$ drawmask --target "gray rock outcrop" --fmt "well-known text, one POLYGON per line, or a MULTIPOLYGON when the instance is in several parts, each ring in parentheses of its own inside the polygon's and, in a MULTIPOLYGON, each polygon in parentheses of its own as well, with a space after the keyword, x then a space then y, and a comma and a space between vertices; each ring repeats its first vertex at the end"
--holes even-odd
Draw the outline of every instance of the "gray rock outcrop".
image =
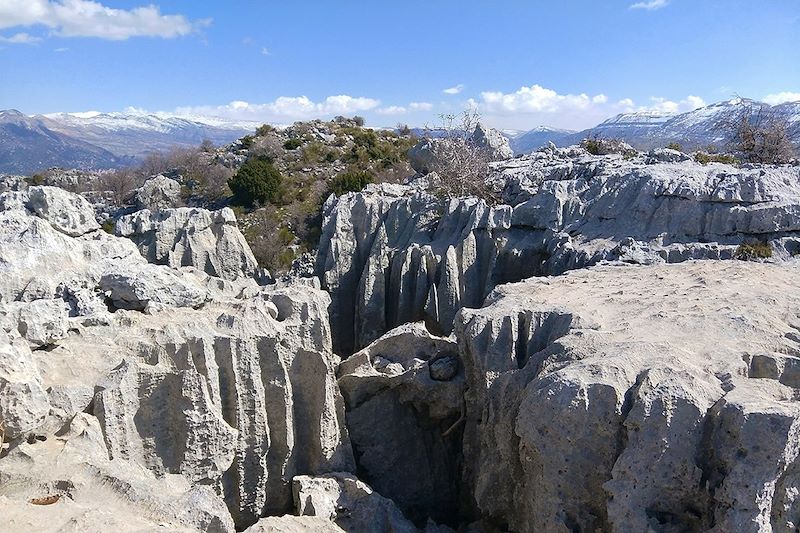
POLYGON ((130 519, 130 528, 151 529, 151 524, 165 523, 178 530, 228 531, 249 526, 268 514, 285 514, 293 509, 291 479, 300 474, 316 475, 355 469, 344 417, 344 403, 334 375, 339 360, 332 352, 328 315, 329 297, 309 282, 259 287, 252 278, 222 279, 193 268, 149 264, 130 240, 97 231, 71 237, 49 221, 50 212, 36 213, 16 205, 0 213, 0 420, 9 448, 0 452, 0 506, 16 525, 47 526, 46 514, 31 512, 29 499, 53 498, 53 528, 70 521, 87 530, 97 530, 105 519, 112 525, 130 519), (115 501, 107 511, 99 507, 107 497, 115 501), (60 449, 76 449, 67 459, 60 449), (92 449, 78 448, 89 438, 92 449), (35 468, 22 468, 30 460, 35 468))
POLYGON ((375 492, 367 485, 357 479, 354 475, 345 473, 334 473, 323 476, 296 476, 293 481, 293 491, 298 514, 324 518, 335 523, 345 531, 357 531, 365 533, 382 533, 388 531, 400 533, 418 533, 414 524, 407 520, 392 501, 375 492))
POLYGON ((336 353, 350 354, 365 346, 390 329, 406 322, 424 320, 434 332, 449 334, 458 308, 480 306, 494 286, 538 275, 556 274, 608 260, 641 263, 679 262, 691 259, 732 259, 739 245, 754 239, 769 243, 775 258, 787 258, 800 251, 800 167, 737 168, 719 164, 701 165, 692 161, 646 164, 643 157, 593 156, 578 148, 541 151, 524 158, 494 164, 491 180, 506 203, 492 207, 474 198, 443 201, 417 186, 368 186, 364 191, 346 195, 327 205, 315 271, 332 297, 331 317, 336 353))
POLYGON ((76 237, 101 228, 95 219, 93 207, 82 196, 70 193, 60 188, 47 186, 35 186, 27 189, 28 200, 25 206, 41 218, 51 223, 57 230, 70 236, 76 237))
POLYGON ((789 531, 800 518, 794 496, 797 490, 796 425, 800 419, 795 390, 782 383, 767 361, 793 359, 798 352, 798 266, 735 262, 695 262, 678 265, 598 267, 555 278, 530 280, 497 288, 484 308, 460 311, 455 328, 467 374, 466 419, 463 444, 465 480, 482 515, 501 519, 516 531, 567 529, 621 531, 672 530, 789 531), (751 279, 770 279, 770 285, 752 284, 751 279))
POLYGON ((153 211, 146 209, 120 218, 117 222, 115 232, 134 241, 143 255, 149 262, 177 268, 183 266, 194 266, 210 275, 230 280, 243 276, 251 276, 257 271, 258 264, 244 237, 238 229, 233 211, 227 207, 217 212, 199 208, 178 208, 153 211))
MULTIPOLYGON (((512 158, 514 154, 506 137, 497 130, 477 124, 472 132, 463 135, 462 141, 485 154, 485 158, 491 161, 499 161, 512 158)), ((424 174, 435 171, 441 163, 444 156, 441 147, 441 143, 450 142, 446 139, 433 137, 420 140, 416 145, 409 150, 408 155, 410 165, 417 173, 424 174)), ((460 132, 451 132, 456 135, 460 135, 460 132)))
POLYGON ((140 209, 144 209, 156 211, 166 209, 179 207, 181 203, 181 186, 178 181, 162 175, 158 175, 150 178, 140 187, 136 190, 135 197, 136 206, 140 209))

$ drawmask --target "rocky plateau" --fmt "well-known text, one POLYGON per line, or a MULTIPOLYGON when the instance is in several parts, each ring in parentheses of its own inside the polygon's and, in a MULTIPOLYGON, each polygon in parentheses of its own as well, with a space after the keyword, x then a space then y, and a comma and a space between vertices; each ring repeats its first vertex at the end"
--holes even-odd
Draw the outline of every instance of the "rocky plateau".
POLYGON ((257 264, 231 209, 165 208, 169 184, 143 191, 138 211, 118 215, 110 232, 101 209, 79 194, 5 177, 0 193, 0 531, 409 532, 791 532, 800 526, 800 166, 701 164, 676 150, 593 155, 578 147, 548 148, 511 160, 506 142, 488 131, 483 139, 496 153, 489 181, 500 203, 474 198, 444 199, 429 187, 437 177, 420 175, 402 184, 377 184, 325 201, 320 243, 312 271, 275 280, 257 264))

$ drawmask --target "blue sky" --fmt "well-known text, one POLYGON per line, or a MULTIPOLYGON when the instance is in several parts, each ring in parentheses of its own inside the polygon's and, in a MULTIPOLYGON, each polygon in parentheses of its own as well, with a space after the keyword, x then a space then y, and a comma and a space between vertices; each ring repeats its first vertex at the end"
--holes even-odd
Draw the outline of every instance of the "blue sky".
POLYGON ((127 108, 285 123, 317 116, 362 114, 370 125, 432 124, 439 113, 453 112, 475 104, 486 121, 498 127, 524 129, 543 124, 574 129, 587 127, 619 112, 642 109, 682 111, 738 95, 776 102, 800 98, 800 0, 634 0, 492 1, 486 0, 322 1, 176 1, 50 0, 0 0, 0 109, 14 108, 30 114, 63 111, 120 111, 127 108))

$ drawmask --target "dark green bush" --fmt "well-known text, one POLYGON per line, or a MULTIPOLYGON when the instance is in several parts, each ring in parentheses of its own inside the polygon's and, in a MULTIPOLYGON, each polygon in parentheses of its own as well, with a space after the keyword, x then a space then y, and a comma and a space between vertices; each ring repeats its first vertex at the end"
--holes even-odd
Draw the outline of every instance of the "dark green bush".
POLYGON ((735 156, 728 154, 724 154, 700 152, 695 152, 694 157, 695 161, 704 165, 710 163, 721 163, 733 165, 738 164, 738 161, 735 156))
POLYGON ((743 260, 749 260, 766 259, 772 257, 773 251, 771 245, 767 242, 756 240, 746 241, 738 246, 734 254, 735 258, 743 260))
POLYGON ((672 142, 666 145, 667 150, 668 149, 675 150, 680 152, 684 151, 680 143, 676 142, 672 142))
POLYGON ((600 143, 595 139, 585 139, 582 144, 585 149, 592 155, 600 155, 600 143))
POLYGON ((300 147, 303 143, 301 139, 297 138, 291 138, 286 141, 283 146, 287 150, 294 150, 300 147))
POLYGON ((256 131, 256 136, 265 136, 270 133, 276 130, 275 129, 274 127, 268 124, 263 124, 263 125, 259 127, 256 131))
POLYGON ((374 176, 370 173, 366 171, 347 171, 334 177, 330 185, 330 191, 340 196, 348 192, 356 192, 360 191, 368 184, 374 182, 374 176))
POLYGON ((233 204, 251 206, 257 202, 261 204, 269 203, 276 204, 281 194, 282 175, 272 164, 270 159, 264 157, 248 158, 234 177, 230 179, 228 183, 233 195, 233 204))
POLYGON ((252 135, 246 135, 240 139, 241 142, 241 146, 246 149, 249 149, 253 144, 255 137, 252 135))

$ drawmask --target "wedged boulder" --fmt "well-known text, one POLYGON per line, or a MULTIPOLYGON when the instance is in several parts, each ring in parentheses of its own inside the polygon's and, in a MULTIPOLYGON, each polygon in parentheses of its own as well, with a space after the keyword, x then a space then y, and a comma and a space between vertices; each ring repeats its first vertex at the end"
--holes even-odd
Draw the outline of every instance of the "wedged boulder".
POLYGON ((367 485, 357 479, 354 475, 345 473, 333 473, 322 476, 296 476, 293 480, 293 493, 297 513, 302 516, 312 516, 321 517, 335 523, 345 531, 357 531, 367 533, 382 533, 388 531, 400 533, 414 533, 418 531, 414 524, 407 520, 392 501, 375 492, 367 485))
POLYGON ((50 409, 48 396, 42 384, 42 379, 32 354, 26 342, 19 338, 12 339, 0 329, 0 433, 7 439, 14 439, 32 432, 44 424, 50 409))
POLYGON ((89 202, 81 196, 56 187, 44 186, 35 186, 27 189, 28 198, 26 206, 38 216, 48 221, 57 230, 70 236, 75 237, 97 230, 101 227, 95 219, 94 210, 89 202))
POLYGON ((142 254, 149 262, 177 268, 184 266, 192 266, 210 275, 232 280, 242 276, 252 276, 259 266, 244 237, 238 229, 233 211, 227 208, 217 211, 195 208, 179 208, 152 211, 147 209, 122 217, 117 221, 116 234, 133 240, 142 254))
POLYGON ((342 362, 338 370, 339 384, 347 404, 346 420, 361 478, 383 495, 393 500, 409 518, 420 524, 428 517, 438 522, 453 522, 459 511, 460 483, 460 422, 463 410, 464 374, 454 340, 430 335, 422 324, 409 324, 392 330, 370 345, 342 362))
POLYGON ((139 209, 154 210, 160 210, 178 207, 181 203, 181 186, 179 182, 175 180, 162 175, 158 175, 152 177, 145 181, 143 185, 137 189, 134 197, 136 205, 139 209))
POLYGON ((278 517, 269 517, 260 519, 257 523, 245 530, 245 533, 308 533, 312 532, 321 533, 340 533, 345 531, 337 525, 325 518, 313 516, 297 516, 285 515, 278 517))
POLYGON ((766 531, 791 529, 800 519, 795 495, 799 489, 796 432, 800 413, 794 401, 797 391, 779 383, 782 373, 771 370, 766 356, 752 357, 768 346, 777 354, 796 354, 800 348, 796 331, 800 326, 799 263, 770 264, 704 261, 670 265, 596 267, 553 278, 536 279, 497 287, 482 309, 461 309, 454 328, 466 374, 463 483, 474 499, 477 516, 489 517, 513 530, 697 530, 766 531), (770 278, 769 286, 750 282, 770 278))

